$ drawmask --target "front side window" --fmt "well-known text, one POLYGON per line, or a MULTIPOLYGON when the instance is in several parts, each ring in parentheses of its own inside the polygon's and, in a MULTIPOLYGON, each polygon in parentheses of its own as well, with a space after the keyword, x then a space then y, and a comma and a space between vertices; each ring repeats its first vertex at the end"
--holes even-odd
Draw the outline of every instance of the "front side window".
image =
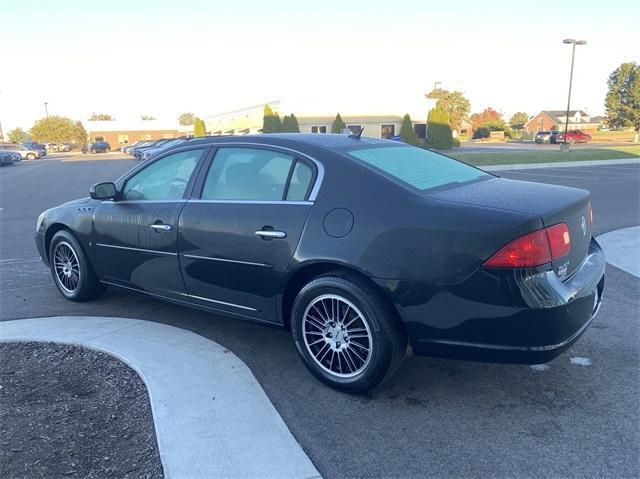
POLYGON ((490 177, 486 172, 472 167, 466 164, 435 152, 415 147, 405 146, 396 147, 382 147, 353 150, 347 154, 402 182, 422 191, 445 186, 451 186, 490 177))
POLYGON ((126 200, 148 200, 165 201, 182 199, 192 173, 205 149, 195 149, 171 154, 154 162, 130 178, 124 186, 122 196, 126 200))
POLYGON ((294 157, 280 152, 265 149, 241 148, 219 148, 209 170, 203 186, 201 199, 206 200, 279 201, 284 199, 291 200, 304 199, 312 176, 305 173, 304 168, 310 169, 307 165, 296 161, 294 157), (289 180, 292 188, 290 193, 286 190, 289 180))

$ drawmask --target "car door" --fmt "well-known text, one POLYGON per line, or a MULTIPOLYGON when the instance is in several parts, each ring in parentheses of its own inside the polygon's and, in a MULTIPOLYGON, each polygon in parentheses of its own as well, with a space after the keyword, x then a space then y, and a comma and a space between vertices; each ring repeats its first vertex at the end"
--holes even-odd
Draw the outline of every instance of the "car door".
POLYGON ((312 203, 308 199, 320 165, 289 151, 261 146, 237 146, 226 145, 218 147, 208 165, 203 166, 192 196, 179 217, 179 243, 180 261, 188 297, 196 304, 234 314, 276 322, 276 296, 281 293, 284 274, 291 263, 312 203))
POLYGON ((177 252, 178 219, 194 180, 199 165, 207 149, 203 147, 182 150, 165 155, 134 173, 123 181, 117 198, 112 201, 102 201, 94 215, 93 238, 96 272, 102 281, 166 296, 184 299, 185 288, 181 277, 177 252))

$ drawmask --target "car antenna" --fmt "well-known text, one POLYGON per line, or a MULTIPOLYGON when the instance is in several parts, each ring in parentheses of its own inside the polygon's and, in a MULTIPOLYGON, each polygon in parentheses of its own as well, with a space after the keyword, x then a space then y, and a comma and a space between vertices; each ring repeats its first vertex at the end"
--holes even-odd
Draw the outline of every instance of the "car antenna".
POLYGON ((349 138, 357 139, 359 140, 364 130, 364 126, 363 128, 362 126, 358 134, 353 134, 349 135, 349 138))

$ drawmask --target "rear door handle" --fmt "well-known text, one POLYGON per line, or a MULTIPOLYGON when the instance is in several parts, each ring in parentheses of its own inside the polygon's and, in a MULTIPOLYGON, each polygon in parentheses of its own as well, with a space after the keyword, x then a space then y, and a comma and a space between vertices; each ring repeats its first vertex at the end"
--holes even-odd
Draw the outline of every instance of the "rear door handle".
POLYGON ((286 232, 282 231, 266 230, 260 230, 255 232, 255 235, 259 236, 265 239, 279 239, 286 238, 287 236, 286 232))
POLYGON ((170 231, 172 228, 172 226, 167 224, 151 224, 150 227, 156 231, 159 232, 166 231, 170 231))

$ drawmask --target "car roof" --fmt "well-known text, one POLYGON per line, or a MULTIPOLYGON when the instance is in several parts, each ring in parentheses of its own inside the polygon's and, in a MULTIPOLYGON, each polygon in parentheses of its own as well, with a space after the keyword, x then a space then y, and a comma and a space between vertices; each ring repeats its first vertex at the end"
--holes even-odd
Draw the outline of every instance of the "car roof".
POLYGON ((281 133, 277 134, 259 134, 236 136, 214 136, 210 137, 196 138, 189 140, 189 146, 202 144, 206 145, 220 143, 247 142, 259 144, 271 144, 275 146, 282 146, 287 145, 292 147, 308 145, 308 146, 323 147, 330 150, 336 150, 351 147, 356 147, 366 145, 394 145, 399 146, 398 142, 387 140, 367 137, 363 136, 359 139, 345 134, 327 134, 305 133, 281 133))

